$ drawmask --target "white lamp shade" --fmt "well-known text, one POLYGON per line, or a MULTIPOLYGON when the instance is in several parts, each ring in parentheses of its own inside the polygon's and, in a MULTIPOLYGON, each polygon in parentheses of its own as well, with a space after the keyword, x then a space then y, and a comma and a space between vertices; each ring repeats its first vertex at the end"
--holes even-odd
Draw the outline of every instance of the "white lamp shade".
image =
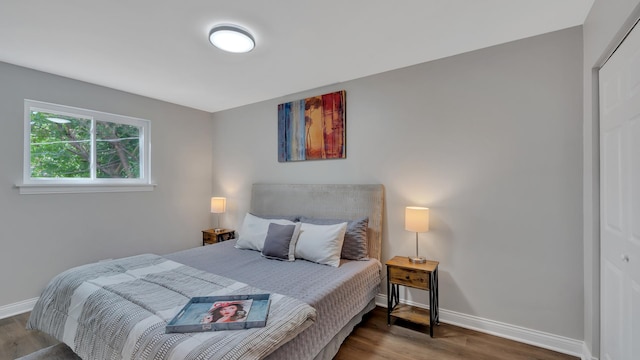
POLYGON ((418 233, 423 232, 429 232, 429 208, 419 207, 415 207, 406 207, 405 212, 405 230, 418 233))
POLYGON ((211 200, 211 213, 224 213, 226 210, 226 198, 222 197, 212 197, 211 200))

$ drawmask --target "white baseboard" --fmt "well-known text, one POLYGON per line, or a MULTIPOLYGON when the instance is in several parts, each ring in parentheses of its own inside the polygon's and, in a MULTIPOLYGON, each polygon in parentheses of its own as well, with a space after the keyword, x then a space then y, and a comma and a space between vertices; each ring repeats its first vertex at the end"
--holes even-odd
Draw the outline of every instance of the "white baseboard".
POLYGON ((598 358, 593 356, 590 349, 588 349, 587 345, 583 341, 582 354, 581 360, 598 360, 598 358))
MULTIPOLYGON (((449 324, 493 335, 528 344, 570 355, 578 357, 584 360, 593 360, 585 345, 584 341, 577 340, 553 334, 509 324, 452 311, 440 308, 440 322, 449 324), (585 350, 589 353, 589 357, 585 357, 585 350)), ((379 293, 376 297, 376 305, 387 308, 387 296, 379 293)), ((401 302, 410 305, 429 309, 425 304, 421 304, 401 299, 401 302)))
POLYGON ((38 298, 32 298, 15 303, 2 306, 0 306, 0 319, 6 318, 27 312, 31 311, 37 302, 38 298))

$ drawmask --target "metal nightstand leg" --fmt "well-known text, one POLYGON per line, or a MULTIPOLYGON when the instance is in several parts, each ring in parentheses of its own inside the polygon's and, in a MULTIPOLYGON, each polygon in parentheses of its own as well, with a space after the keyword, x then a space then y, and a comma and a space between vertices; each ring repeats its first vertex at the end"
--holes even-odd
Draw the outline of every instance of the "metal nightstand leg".
POLYGON ((389 279, 390 279, 389 275, 389 270, 387 267, 387 323, 390 327, 391 323, 391 313, 399 303, 399 284, 392 284, 389 279))
POLYGON ((391 321, 392 301, 393 297, 392 292, 392 287, 390 281, 390 276, 388 266, 387 269, 387 319, 387 323, 389 327, 391 325, 391 321))
POLYGON ((434 331, 434 326, 439 324, 439 309, 438 298, 439 300, 438 291, 438 272, 437 267, 430 275, 431 288, 430 291, 430 307, 429 311, 430 317, 430 336, 433 337, 434 331))

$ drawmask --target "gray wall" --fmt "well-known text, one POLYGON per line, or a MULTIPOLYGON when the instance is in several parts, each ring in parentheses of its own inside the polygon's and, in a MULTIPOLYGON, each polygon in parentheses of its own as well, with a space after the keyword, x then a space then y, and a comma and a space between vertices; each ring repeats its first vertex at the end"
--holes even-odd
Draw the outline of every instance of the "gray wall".
MULTIPOLYGON (((431 231, 420 235, 422 254, 440 261, 440 305, 445 309, 577 339, 583 339, 582 142, 582 29, 577 27, 569 29, 272 100, 214 114, 214 193, 228 197, 229 212, 224 217, 225 225, 237 227, 248 207, 251 183, 258 182, 298 183, 383 183, 386 188, 386 205, 383 260, 399 255, 413 254, 415 234, 404 231, 404 207, 412 204, 431 207, 431 231), (277 104, 341 89, 347 90, 347 160, 277 163, 277 104)), ((401 296, 424 304, 427 295, 408 292, 401 296)))
POLYGON ((0 306, 37 297, 47 281, 56 274, 72 266, 109 258, 121 257, 146 252, 162 254, 199 245, 201 241, 201 230, 212 225, 207 203, 211 195, 212 167, 211 115, 207 113, 4 63, 0 63, 0 202, 0 306), (23 161, 23 102, 25 98, 142 118, 151 120, 152 162, 152 178, 159 186, 152 192, 41 195, 19 195, 14 185, 22 181, 23 161))
POLYGON ((586 347, 593 355, 598 356, 599 352, 599 329, 600 325, 599 312, 600 285, 599 280, 600 275, 599 210, 599 161, 598 84, 597 69, 602 66, 608 56, 622 40, 626 32, 640 16, 640 0, 596 0, 583 26, 584 38, 584 69, 583 73, 584 97, 583 103, 584 111, 583 139, 584 163, 584 236, 585 332, 584 336, 586 347))

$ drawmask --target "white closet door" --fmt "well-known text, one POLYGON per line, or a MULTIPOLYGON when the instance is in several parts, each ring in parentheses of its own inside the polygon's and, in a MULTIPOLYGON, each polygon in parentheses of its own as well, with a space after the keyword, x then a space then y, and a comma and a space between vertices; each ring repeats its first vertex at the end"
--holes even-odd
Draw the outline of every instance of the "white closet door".
POLYGON ((636 27, 623 42, 599 72, 600 86, 600 113, 601 209, 601 360, 640 360, 640 28, 636 27))

